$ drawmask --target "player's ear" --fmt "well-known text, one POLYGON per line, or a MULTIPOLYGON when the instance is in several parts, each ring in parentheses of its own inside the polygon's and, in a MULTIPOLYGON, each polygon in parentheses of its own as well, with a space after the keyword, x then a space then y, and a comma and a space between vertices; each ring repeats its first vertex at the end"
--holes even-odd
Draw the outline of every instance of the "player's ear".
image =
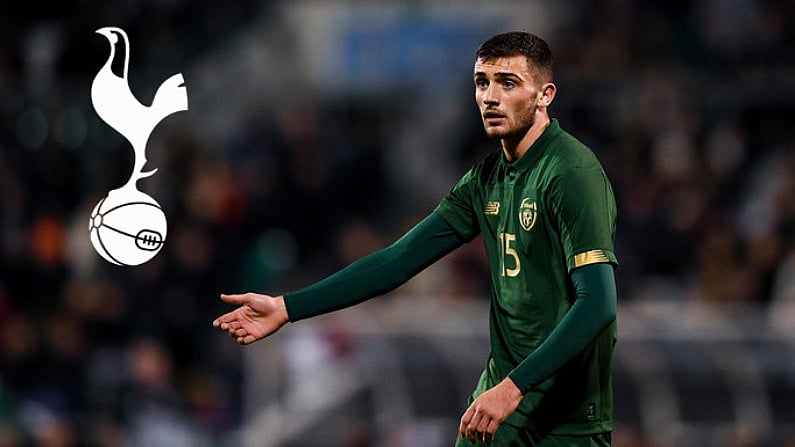
POLYGON ((546 83, 541 86, 540 93, 537 106, 545 108, 550 106, 554 99, 556 92, 556 88, 555 84, 551 83, 546 83))

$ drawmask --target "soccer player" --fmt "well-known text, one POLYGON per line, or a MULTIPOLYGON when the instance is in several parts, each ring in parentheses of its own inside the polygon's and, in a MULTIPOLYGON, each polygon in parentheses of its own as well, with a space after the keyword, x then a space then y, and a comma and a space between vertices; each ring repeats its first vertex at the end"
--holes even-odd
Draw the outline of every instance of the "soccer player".
POLYGON ((248 344, 271 334, 287 323, 344 308, 394 289, 443 256, 481 234, 486 247, 492 284, 490 308, 490 356, 460 422, 456 446, 488 445, 503 446, 610 446, 613 426, 612 363, 616 336, 615 236, 616 208, 611 185, 593 151, 565 131, 547 112, 557 92, 553 79, 553 58, 545 40, 525 32, 511 32, 491 37, 478 48, 474 68, 475 96, 487 135, 501 141, 501 146, 468 171, 433 212, 393 244, 355 262, 327 278, 298 291, 275 297, 254 293, 220 296, 224 302, 240 307, 214 320, 213 325, 226 331, 241 344, 248 344))

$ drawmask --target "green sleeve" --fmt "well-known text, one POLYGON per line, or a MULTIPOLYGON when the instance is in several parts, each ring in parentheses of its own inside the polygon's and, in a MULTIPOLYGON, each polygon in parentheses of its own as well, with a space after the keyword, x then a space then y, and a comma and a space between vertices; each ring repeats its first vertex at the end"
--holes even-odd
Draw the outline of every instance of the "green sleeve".
POLYGON ((614 270, 613 266, 607 263, 598 263, 584 266, 573 270, 570 275, 576 294, 575 302, 558 325, 543 343, 508 375, 516 384, 524 394, 539 384, 595 341, 598 337, 616 318, 616 306, 617 297, 614 270))
POLYGON ((295 321, 345 308, 390 291, 401 285, 434 262, 461 245, 465 241, 434 211, 397 241, 388 247, 360 259, 325 279, 298 291, 286 294, 284 298, 290 321, 295 321))
POLYGON ((588 163, 563 171, 556 177, 550 190, 550 198, 552 209, 552 216, 555 218, 569 271, 595 261, 607 263, 617 264, 614 248, 617 215, 614 194, 610 183, 601 167, 594 159, 588 163))

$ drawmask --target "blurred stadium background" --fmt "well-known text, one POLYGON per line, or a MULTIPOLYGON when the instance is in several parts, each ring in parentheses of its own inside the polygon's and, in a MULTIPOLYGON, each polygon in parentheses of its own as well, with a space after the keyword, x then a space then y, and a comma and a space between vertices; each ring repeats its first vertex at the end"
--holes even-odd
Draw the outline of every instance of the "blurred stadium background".
POLYGON ((270 341, 242 348, 209 324, 223 310, 218 293, 254 290, 278 293, 300 287, 389 242, 430 211, 468 166, 496 145, 483 137, 472 94, 471 67, 476 44, 495 32, 524 28, 548 39, 556 56, 559 93, 552 110, 564 126, 595 149, 615 185, 619 206, 620 337, 616 363, 616 446, 794 446, 795 436, 795 2, 744 0, 602 1, 236 1, 33 1, 0 4, 0 446, 444 446, 452 444, 458 420, 487 353, 487 280, 483 253, 477 243, 467 245, 392 294, 343 312, 288 326, 270 341), (120 268, 103 261, 91 248, 86 227, 90 210, 103 195, 126 181, 132 164, 132 148, 96 116, 90 103, 90 83, 108 54, 107 42, 93 31, 109 24, 125 28, 131 39, 130 77, 133 92, 146 104, 165 77, 183 72, 191 110, 170 117, 154 131, 146 153, 158 173, 138 185, 162 204, 169 221, 169 240, 155 260, 136 268, 120 268))

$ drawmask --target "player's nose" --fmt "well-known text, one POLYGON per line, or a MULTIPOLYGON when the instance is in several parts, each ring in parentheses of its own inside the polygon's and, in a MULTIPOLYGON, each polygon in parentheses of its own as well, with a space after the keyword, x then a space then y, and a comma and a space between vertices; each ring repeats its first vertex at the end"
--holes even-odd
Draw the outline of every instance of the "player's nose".
POLYGON ((499 104, 499 99, 498 92, 499 94, 497 87, 496 89, 493 82, 488 87, 484 88, 480 93, 482 102, 488 105, 494 105, 499 104))

